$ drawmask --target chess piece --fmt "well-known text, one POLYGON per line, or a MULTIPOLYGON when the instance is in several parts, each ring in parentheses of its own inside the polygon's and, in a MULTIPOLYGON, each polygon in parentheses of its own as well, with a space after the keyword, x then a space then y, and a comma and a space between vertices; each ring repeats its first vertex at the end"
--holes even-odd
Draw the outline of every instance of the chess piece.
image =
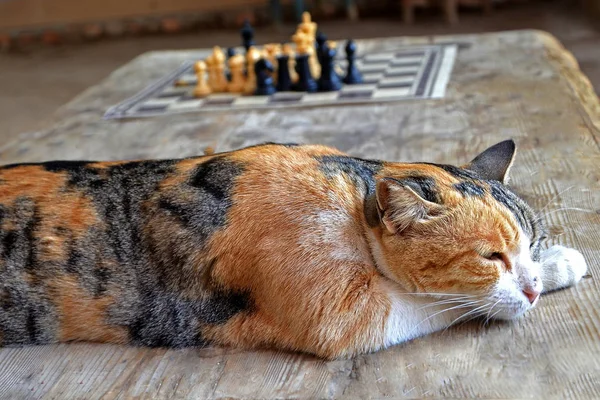
POLYGON ((260 58, 255 64, 256 86, 255 95, 271 95, 275 93, 275 88, 273 84, 273 80, 272 75, 274 69, 270 61, 264 58, 260 58))
POLYGON ((273 75, 274 80, 276 81, 278 67, 278 63, 277 58, 281 51, 281 45, 274 43, 266 44, 263 47, 262 57, 268 60, 274 68, 273 75))
POLYGON ((235 48, 231 47, 230 46, 227 50, 227 58, 228 60, 232 58, 232 57, 236 55, 236 51, 235 48))
POLYGON ((302 22, 298 26, 298 30, 306 35, 310 38, 311 42, 311 46, 314 46, 314 42, 317 30, 317 23, 312 22, 310 12, 303 12, 302 17, 302 22))
POLYGON ((278 66, 277 73, 277 84, 276 88, 278 92, 286 91, 290 91, 292 88, 292 79, 290 73, 290 55, 284 52, 277 57, 278 66))
POLYGON ((326 45, 327 37, 321 32, 320 31, 316 37, 316 48, 317 58, 320 64, 322 64, 321 59, 321 54, 324 50, 326 45))
POLYGON ((212 66, 214 75, 213 80, 211 87, 214 92, 223 92, 227 91, 227 87, 228 83, 225 73, 225 54, 219 46, 215 46, 213 49, 212 58, 212 66))
POLYGON ((317 59, 316 54, 316 50, 313 43, 308 35, 307 35, 302 32, 298 32, 292 36, 292 40, 295 42, 297 51, 300 54, 306 54, 308 57, 309 66, 310 70, 312 76, 320 76, 320 65, 317 59))
POLYGON ((333 91, 337 91, 341 89, 342 83, 334 68, 335 58, 337 51, 336 42, 329 41, 322 51, 321 58, 321 75, 318 80, 318 90, 324 92, 333 91))
POLYGON ((360 72, 356 67, 355 63, 356 57, 356 44, 352 40, 348 40, 345 49, 347 61, 347 71, 346 75, 342 81, 346 84, 358 84, 363 82, 362 76, 360 72))
POLYGON ((294 84, 293 89, 297 91, 310 92, 317 92, 317 85, 316 81, 312 77, 310 68, 309 63, 309 55, 300 53, 296 57, 296 71, 298 75, 298 81, 294 84))
MULTIPOLYGON (((231 47, 229 48, 228 48, 226 53, 227 55, 227 60, 229 61, 232 57, 236 55, 236 53, 235 48, 231 47)), ((228 81, 231 81, 231 71, 227 71, 226 76, 228 81)))
POLYGON ((243 28, 241 30, 241 35, 243 43, 243 47, 245 48, 246 52, 254 45, 253 36, 254 38, 254 31, 250 24, 249 20, 247 18, 244 22, 243 28))
POLYGON ((207 83, 211 90, 216 86, 216 79, 215 66, 214 68, 215 63, 213 55, 211 54, 205 59, 205 63, 207 70, 208 75, 208 79, 207 83))
POLYGON ((290 77, 292 84, 298 81, 298 76, 295 68, 296 64, 295 53, 290 44, 287 43, 282 45, 282 54, 286 55, 289 59, 288 69, 290 76, 290 77))
POLYGON ((212 91, 208 85, 206 79, 206 75, 207 67, 205 61, 199 61, 194 64, 194 70, 197 77, 197 84, 194 89, 193 93, 195 97, 203 97, 209 95, 212 91))
POLYGON ((246 54, 246 69, 247 77, 244 89, 244 94, 254 94, 256 87, 256 83, 255 66, 256 62, 260 59, 260 52, 252 45, 248 50, 246 54))
POLYGON ((228 64, 231 78, 230 82, 228 83, 227 90, 233 93, 240 93, 244 92, 245 85, 244 66, 244 57, 241 55, 234 55, 228 60, 228 64))

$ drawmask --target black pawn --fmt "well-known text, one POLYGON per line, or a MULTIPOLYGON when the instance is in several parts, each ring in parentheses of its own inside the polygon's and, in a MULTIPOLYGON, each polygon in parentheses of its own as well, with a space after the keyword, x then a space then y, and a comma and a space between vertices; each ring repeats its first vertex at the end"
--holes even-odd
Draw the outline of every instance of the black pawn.
POLYGON ((274 71, 273 65, 269 61, 265 59, 259 59, 255 64, 255 70, 257 86, 255 93, 255 95, 271 95, 276 92, 275 88, 273 84, 272 72, 274 71))
POLYGON ((296 91, 309 92, 316 92, 318 87, 316 82, 313 78, 310 69, 308 59, 310 57, 306 54, 296 55, 296 71, 299 77, 298 82, 294 85, 293 89, 296 91))
POLYGON ((344 84, 358 84, 363 82, 362 76, 360 72, 356 67, 355 63, 356 57, 356 44, 352 40, 348 40, 345 49, 347 61, 347 73, 343 80, 344 84))
POLYGON ((319 32, 316 37, 316 47, 317 57, 320 63, 321 63, 321 54, 326 48, 325 44, 327 40, 327 37, 321 32, 319 32))
POLYGON ((326 47, 322 49, 321 58, 321 75, 318 81, 318 90, 322 92, 337 91, 341 89, 342 83, 334 68, 335 57, 338 49, 326 47))
POLYGON ((241 35, 243 43, 243 47, 245 48, 246 52, 250 49, 249 48, 255 44, 253 40, 254 35, 254 31, 250 24, 250 23, 248 19, 246 19, 243 26, 241 30, 241 35))
MULTIPOLYGON (((227 60, 236 55, 236 52, 234 48, 228 48, 227 51, 227 60)), ((227 80, 230 81, 231 81, 231 75, 230 71, 227 71, 226 74, 227 80)))
POLYGON ((284 54, 277 57, 278 64, 277 81, 277 86, 276 88, 278 92, 286 91, 290 91, 292 88, 292 83, 290 75, 289 66, 289 55, 284 54))

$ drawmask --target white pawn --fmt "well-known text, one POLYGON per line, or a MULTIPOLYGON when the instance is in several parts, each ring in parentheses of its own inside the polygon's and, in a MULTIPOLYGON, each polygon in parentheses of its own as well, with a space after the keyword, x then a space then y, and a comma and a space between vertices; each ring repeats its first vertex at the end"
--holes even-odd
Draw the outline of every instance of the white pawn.
POLYGON ((195 97, 203 97, 208 95, 212 92, 211 88, 207 84, 206 77, 206 73, 207 67, 205 61, 198 61, 194 66, 194 70, 197 77, 197 84, 193 92, 195 97))
POLYGON ((252 95, 256 90, 256 76, 254 67, 256 63, 260 58, 260 52, 256 48, 252 46, 248 50, 246 54, 246 60, 247 76, 246 83, 244 89, 244 94, 252 95))
POLYGON ((228 84, 227 88, 229 92, 236 93, 240 93, 244 92, 245 85, 246 83, 244 75, 244 57, 241 55, 234 55, 228 60, 228 64, 231 75, 231 80, 228 84))

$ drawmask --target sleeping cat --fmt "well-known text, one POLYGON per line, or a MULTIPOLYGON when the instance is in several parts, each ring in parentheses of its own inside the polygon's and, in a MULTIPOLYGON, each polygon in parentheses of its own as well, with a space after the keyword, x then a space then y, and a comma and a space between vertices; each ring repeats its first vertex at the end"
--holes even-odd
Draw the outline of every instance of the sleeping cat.
POLYGON ((586 273, 586 264, 580 252, 560 246, 540 250, 544 230, 535 213, 504 184, 515 155, 515 143, 506 141, 493 146, 462 168, 424 163, 396 163, 353 158, 329 147, 267 144, 230 152, 177 160, 122 162, 57 161, 38 164, 8 165, 0 168, 0 341, 1 345, 85 341, 175 347, 214 344, 244 348, 271 347, 312 353, 325 358, 347 357, 388 347, 432 332, 472 317, 513 319, 533 308, 542 292, 572 286, 586 273))

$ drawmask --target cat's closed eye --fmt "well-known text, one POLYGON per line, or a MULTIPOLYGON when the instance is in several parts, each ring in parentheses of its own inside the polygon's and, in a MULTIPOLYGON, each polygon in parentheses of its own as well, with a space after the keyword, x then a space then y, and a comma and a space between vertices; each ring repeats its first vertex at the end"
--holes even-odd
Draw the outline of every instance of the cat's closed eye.
POLYGON ((495 252, 491 253, 484 258, 487 258, 488 260, 497 261, 503 261, 503 257, 502 253, 498 252, 495 252))

